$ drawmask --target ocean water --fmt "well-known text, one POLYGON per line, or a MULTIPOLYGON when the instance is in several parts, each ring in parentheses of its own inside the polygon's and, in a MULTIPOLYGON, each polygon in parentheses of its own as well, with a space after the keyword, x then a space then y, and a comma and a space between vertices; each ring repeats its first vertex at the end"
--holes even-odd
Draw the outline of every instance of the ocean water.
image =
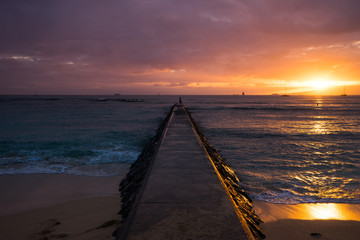
MULTIPOLYGON (((360 96, 336 97, 293 96, 284 98, 279 96, 183 96, 182 100, 209 140, 236 172, 241 180, 241 184, 254 199, 275 203, 336 202, 345 203, 360 203, 360 96)), ((0 100, 0 174, 61 173, 96 176, 107 176, 116 175, 119 169, 135 161, 146 141, 154 135, 159 124, 166 115, 170 107, 178 100, 177 96, 35 96, 2 96, 0 100), (144 101, 118 101, 118 98, 139 99, 144 101)))
POLYGON ((61 173, 94 176, 110 176, 115 175, 119 172, 119 168, 125 167, 135 161, 145 143, 155 134, 158 126, 175 100, 168 99, 164 102, 161 97, 148 97, 144 100, 137 96, 130 97, 114 96, 35 96, 31 97, 25 96, 2 96, 0 102, 0 174, 61 173), (119 100, 128 98, 129 102, 119 100))
POLYGON ((360 203, 360 96, 336 97, 293 96, 289 97, 271 96, 225 96, 220 99, 215 97, 204 98, 196 104, 191 104, 190 110, 193 116, 202 127, 205 135, 237 173, 241 179, 243 187, 256 199, 276 203, 340 202, 353 203, 360 203))

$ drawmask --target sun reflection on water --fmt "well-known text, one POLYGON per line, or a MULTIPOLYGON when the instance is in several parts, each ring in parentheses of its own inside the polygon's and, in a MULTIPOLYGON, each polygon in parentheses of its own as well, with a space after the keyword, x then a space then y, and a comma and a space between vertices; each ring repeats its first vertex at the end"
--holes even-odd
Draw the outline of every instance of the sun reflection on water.
POLYGON ((316 121, 313 125, 313 132, 316 134, 325 134, 329 133, 329 130, 325 122, 323 121, 316 121))
POLYGON ((312 219, 342 219, 344 218, 339 208, 336 204, 315 204, 313 205, 306 205, 307 210, 312 219))

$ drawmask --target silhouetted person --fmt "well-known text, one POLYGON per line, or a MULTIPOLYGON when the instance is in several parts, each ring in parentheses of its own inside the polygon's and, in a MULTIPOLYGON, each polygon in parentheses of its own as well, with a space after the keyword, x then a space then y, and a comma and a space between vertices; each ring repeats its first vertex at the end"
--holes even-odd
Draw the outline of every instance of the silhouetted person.
POLYGON ((179 99, 179 103, 182 104, 182 100, 180 96, 179 99))

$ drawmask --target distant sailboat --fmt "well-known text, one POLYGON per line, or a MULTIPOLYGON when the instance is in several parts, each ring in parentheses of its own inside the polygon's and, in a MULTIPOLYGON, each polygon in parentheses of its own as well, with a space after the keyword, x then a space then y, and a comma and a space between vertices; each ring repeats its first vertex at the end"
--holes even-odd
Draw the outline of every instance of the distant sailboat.
POLYGON ((347 96, 347 94, 345 92, 345 85, 344 87, 343 94, 339 95, 342 96, 347 96))
POLYGON ((282 95, 280 96, 283 97, 289 97, 289 96, 286 92, 286 87, 285 89, 285 93, 282 95))

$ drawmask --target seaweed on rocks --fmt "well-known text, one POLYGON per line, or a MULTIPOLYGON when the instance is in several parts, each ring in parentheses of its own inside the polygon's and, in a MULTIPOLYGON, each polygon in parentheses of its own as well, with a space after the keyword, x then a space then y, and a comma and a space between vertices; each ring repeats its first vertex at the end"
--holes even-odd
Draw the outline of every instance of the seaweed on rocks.
POLYGON ((203 146, 210 158, 229 195, 233 202, 238 214, 243 218, 242 225, 246 224, 251 233, 252 237, 257 240, 264 239, 265 237, 259 226, 262 221, 256 214, 252 207, 252 201, 251 199, 240 185, 238 184, 240 181, 233 170, 230 167, 221 157, 219 153, 208 141, 200 129, 199 125, 196 122, 192 117, 188 110, 184 108, 189 118, 192 123, 194 128, 198 135, 203 146))
MULTIPOLYGON (((149 171, 152 162, 157 152, 163 137, 163 134, 166 127, 173 111, 175 105, 171 107, 169 112, 164 120, 160 124, 154 137, 148 141, 148 142, 145 146, 135 162, 130 166, 130 169, 127 175, 121 182, 119 186, 119 190, 121 194, 121 203, 122 201, 121 209, 119 213, 122 217, 125 223, 132 209, 136 207, 136 201, 139 197, 139 193, 141 192, 142 185, 149 171)), ((118 240, 120 233, 121 229, 117 228, 113 234, 118 240)))

